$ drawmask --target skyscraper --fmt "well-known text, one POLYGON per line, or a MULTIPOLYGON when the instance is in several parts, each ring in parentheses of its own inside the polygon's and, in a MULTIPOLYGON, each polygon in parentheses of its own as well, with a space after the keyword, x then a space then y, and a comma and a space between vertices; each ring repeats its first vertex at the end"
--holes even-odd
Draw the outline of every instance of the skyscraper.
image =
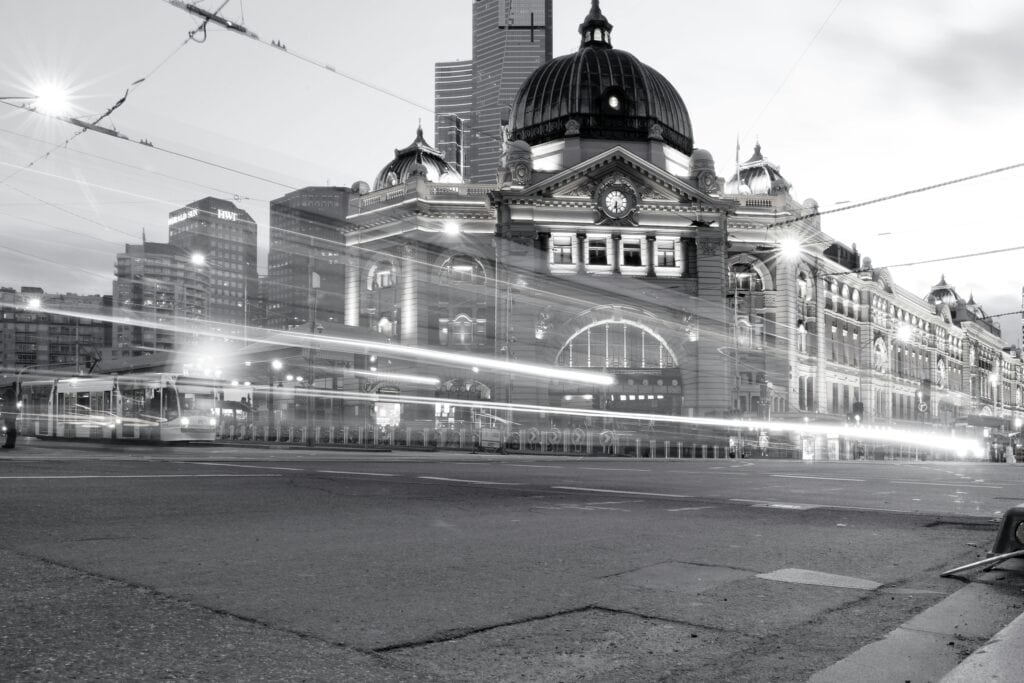
POLYGON ((113 312, 116 317, 136 321, 141 324, 115 323, 113 331, 113 358, 143 355, 157 351, 172 351, 196 340, 200 327, 208 318, 208 291, 211 279, 205 268, 193 262, 190 251, 174 245, 146 242, 140 245, 126 244, 125 251, 116 257, 116 279, 113 284, 113 312))
POLYGON ((256 298, 258 289, 257 256, 257 225, 250 215, 230 202, 212 197, 205 197, 169 214, 169 243, 180 248, 191 256, 202 255, 202 264, 210 276, 209 303, 209 320, 215 323, 243 325, 248 323, 249 300, 256 298))
POLYGON ((334 187, 305 187, 272 201, 270 207, 270 244, 268 258, 268 274, 264 283, 267 323, 270 328, 285 329, 307 324, 312 314, 314 279, 318 290, 316 294, 316 321, 324 323, 343 323, 344 301, 344 265, 341 258, 341 233, 351 193, 350 188, 334 187))
POLYGON ((551 29, 553 0, 473 0, 473 53, 471 61, 439 63, 435 66, 436 96, 435 141, 447 160, 463 173, 466 180, 471 182, 494 183, 501 151, 501 124, 521 84, 537 67, 552 58, 551 29), (461 120, 465 167, 460 169, 454 140, 459 135, 453 117, 470 110, 471 115, 461 120), (471 96, 467 101, 465 90, 467 71, 471 73, 471 96))
POLYGON ((440 62, 435 64, 435 146, 455 169, 465 176, 466 169, 468 136, 473 110, 473 62, 469 60, 464 61, 440 62))

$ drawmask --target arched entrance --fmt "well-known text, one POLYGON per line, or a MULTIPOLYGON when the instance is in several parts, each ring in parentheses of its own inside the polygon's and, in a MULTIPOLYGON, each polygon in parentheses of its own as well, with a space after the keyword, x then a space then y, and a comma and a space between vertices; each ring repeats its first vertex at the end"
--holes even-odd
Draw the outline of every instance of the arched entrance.
MULTIPOLYGON (((666 415, 682 415, 683 390, 678 356, 663 336, 651 326, 639 321, 620 319, 598 319, 585 325, 569 336, 557 354, 556 361, 560 367, 601 370, 616 376, 617 383, 610 387, 581 386, 575 387, 559 386, 551 397, 552 403, 563 407, 608 410, 624 413, 652 413, 666 415)), ((591 426, 585 417, 574 422, 583 422, 582 426, 591 426)))

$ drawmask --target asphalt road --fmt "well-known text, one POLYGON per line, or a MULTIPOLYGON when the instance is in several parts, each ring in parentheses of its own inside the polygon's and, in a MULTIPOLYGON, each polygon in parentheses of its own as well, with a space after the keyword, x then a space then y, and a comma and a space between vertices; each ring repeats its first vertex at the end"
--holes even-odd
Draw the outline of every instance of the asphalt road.
MULTIPOLYGON (((997 514, 1024 500, 1024 466, 983 463, 810 463, 783 461, 590 459, 406 453, 373 454, 210 447, 125 447, 26 442, 0 464, 0 565, 8 590, 0 591, 0 678, 7 680, 752 680, 803 681, 957 592, 964 584, 937 576, 940 570, 982 557, 995 536, 997 514)), ((1010 576, 993 587, 990 633, 1021 612, 1020 585, 1010 576)), ((984 628, 942 644, 950 661, 960 659, 985 640, 984 628)))

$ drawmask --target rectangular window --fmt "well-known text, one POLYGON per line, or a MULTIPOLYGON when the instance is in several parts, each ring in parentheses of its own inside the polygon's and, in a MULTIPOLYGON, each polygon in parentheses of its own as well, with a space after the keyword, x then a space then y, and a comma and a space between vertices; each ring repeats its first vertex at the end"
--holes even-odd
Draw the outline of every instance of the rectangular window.
POLYGON ((588 244, 588 265, 608 265, 607 250, 607 240, 599 239, 601 240, 590 240, 588 244))
POLYGON ((551 247, 552 259, 552 263, 557 264, 573 264, 572 249, 572 238, 555 238, 551 247))
POLYGON ((671 242, 657 242, 656 249, 656 265, 659 267, 676 267, 676 255, 675 244, 671 242))
POLYGON ((622 242, 622 266, 642 266, 642 252, 640 242, 622 242))

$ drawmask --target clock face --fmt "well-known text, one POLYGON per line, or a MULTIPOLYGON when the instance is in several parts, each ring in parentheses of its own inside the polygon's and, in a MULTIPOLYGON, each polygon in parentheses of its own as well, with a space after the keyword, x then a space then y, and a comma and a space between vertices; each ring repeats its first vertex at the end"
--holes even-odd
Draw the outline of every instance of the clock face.
POLYGON ((638 196, 636 189, 626 181, 615 178, 607 181, 601 185, 595 197, 596 204, 600 214, 599 221, 606 222, 610 220, 614 222, 629 221, 629 216, 637 210, 638 196))
POLYGON ((625 215, 628 211, 630 207, 630 202, 626 195, 620 190, 612 190, 605 195, 604 200, 604 207, 608 214, 613 216, 620 217, 625 215))

